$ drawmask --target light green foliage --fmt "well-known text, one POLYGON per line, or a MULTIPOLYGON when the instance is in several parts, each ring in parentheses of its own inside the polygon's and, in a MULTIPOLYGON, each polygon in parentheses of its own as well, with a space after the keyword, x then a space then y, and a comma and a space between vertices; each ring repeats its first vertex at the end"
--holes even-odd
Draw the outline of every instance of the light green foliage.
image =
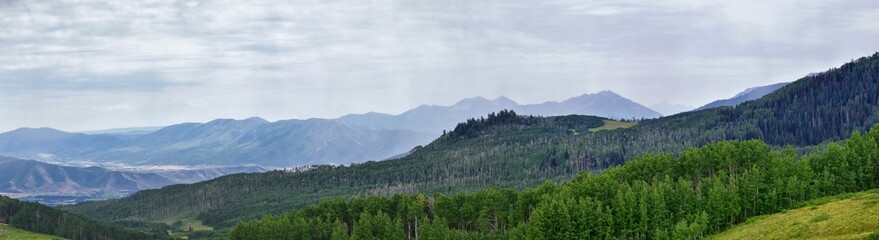
POLYGON ((354 229, 354 233, 351 239, 356 240, 392 240, 405 239, 405 235, 404 235, 401 222, 399 220, 393 221, 388 215, 381 211, 379 211, 374 215, 364 211, 361 215, 360 218, 356 223, 356 227, 354 229))

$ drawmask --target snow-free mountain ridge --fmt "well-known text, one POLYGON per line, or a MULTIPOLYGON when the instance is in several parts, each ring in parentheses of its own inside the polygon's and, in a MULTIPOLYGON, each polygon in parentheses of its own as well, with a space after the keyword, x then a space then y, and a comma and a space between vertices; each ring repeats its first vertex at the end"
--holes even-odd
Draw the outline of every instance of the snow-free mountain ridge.
POLYGON ((619 119, 631 119, 656 118, 663 115, 649 108, 625 98, 611 91, 603 91, 593 94, 585 94, 559 102, 551 101, 539 104, 520 104, 504 96, 491 100, 479 97, 464 99, 451 106, 423 105, 411 110, 395 115, 371 112, 364 114, 352 114, 344 116, 338 119, 356 125, 388 129, 399 129, 433 133, 440 133, 444 130, 450 130, 458 123, 470 118, 474 118, 505 109, 513 110, 522 115, 556 116, 573 114, 582 115, 589 115, 619 119))
POLYGON ((735 106, 744 102, 753 100, 758 99, 783 87, 790 82, 783 82, 770 85, 749 88, 743 91, 728 99, 718 100, 705 105, 694 110, 695 111, 714 108, 725 106, 735 106))
POLYGON ((272 122, 256 117, 241 120, 219 119, 204 123, 183 123, 169 126, 143 134, 95 134, 69 133, 49 128, 33 129, 22 129, 0 134, 0 154, 9 156, 55 162, 75 162, 79 161, 133 165, 243 165, 252 164, 269 167, 288 167, 323 164, 347 164, 386 159, 407 152, 416 146, 426 144, 440 135, 443 130, 452 130, 457 123, 505 109, 511 109, 523 114, 547 116, 576 114, 628 119, 655 118, 661 114, 610 91, 604 91, 594 94, 586 94, 563 101, 538 104, 522 105, 506 97, 501 97, 491 100, 480 97, 464 99, 450 106, 423 105, 398 115, 378 113, 352 114, 335 119, 284 120, 272 122))

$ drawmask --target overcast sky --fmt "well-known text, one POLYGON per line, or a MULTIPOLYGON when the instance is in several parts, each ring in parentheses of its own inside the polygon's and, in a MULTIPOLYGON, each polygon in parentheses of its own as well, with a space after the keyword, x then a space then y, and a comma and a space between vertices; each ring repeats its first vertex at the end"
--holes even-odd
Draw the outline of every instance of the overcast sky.
POLYGON ((51 127, 72 131, 121 127, 165 125, 182 122, 258 116, 271 120, 335 116, 373 111, 396 114, 422 104, 450 105, 463 98, 478 96, 493 98, 503 95, 521 103, 539 103, 608 89, 648 106, 662 102, 696 106, 731 96, 748 87, 795 80, 809 73, 821 71, 879 50, 879 4, 875 1, 674 0, 670 1, 461 0, 243 1, 30 1, 0 0, 0 132, 22 127, 51 127))

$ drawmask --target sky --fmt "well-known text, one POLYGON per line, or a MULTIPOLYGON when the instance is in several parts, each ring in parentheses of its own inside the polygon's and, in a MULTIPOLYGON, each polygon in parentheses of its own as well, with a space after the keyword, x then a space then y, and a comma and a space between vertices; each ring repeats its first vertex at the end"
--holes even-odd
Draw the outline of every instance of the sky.
POLYGON ((270 120, 338 117, 350 113, 380 112, 397 114, 420 105, 450 105, 464 98, 506 96, 520 103, 536 103, 609 90, 648 106, 662 103, 696 106, 731 96, 749 87, 796 80, 809 73, 823 71, 879 50, 879 1, 740 0, 730 1, 682 0, 611 0, 583 1, 555 0, 388 0, 196 1, 156 0, 134 1, 44 0, 34 1, 0 0, 0 132, 23 127, 48 127, 76 131, 208 121, 217 118, 243 118, 258 116, 270 120))

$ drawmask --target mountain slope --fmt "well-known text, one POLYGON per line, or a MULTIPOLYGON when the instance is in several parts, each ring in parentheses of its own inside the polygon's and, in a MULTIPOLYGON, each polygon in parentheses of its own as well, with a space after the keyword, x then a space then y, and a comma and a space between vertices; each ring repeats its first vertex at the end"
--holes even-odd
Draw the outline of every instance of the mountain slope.
POLYGON ((756 236, 766 239, 793 239, 807 237, 817 239, 864 239, 868 236, 873 235, 879 238, 879 196, 879 190, 870 191, 851 194, 847 194, 816 200, 804 207, 775 214, 756 217, 721 233, 711 236, 710 239, 752 239, 756 236))
MULTIPOLYGON (((728 99, 718 100, 705 105, 695 109, 695 111, 714 108, 726 106, 736 106, 744 102, 753 100, 758 99, 783 87, 789 83, 786 82, 782 83, 778 83, 770 85, 757 87, 749 88, 728 99)), ((812 76, 816 76, 814 75, 810 75, 806 77, 812 76)))
POLYGON ((746 102, 734 108, 724 107, 680 114, 641 122, 630 128, 592 132, 596 118, 579 116, 536 118, 512 123, 470 128, 481 124, 462 123, 459 127, 478 130, 475 137, 460 139, 448 134, 400 159, 358 164, 348 167, 318 167, 300 172, 276 172, 233 175, 191 185, 176 185, 157 190, 143 191, 123 199, 82 204, 65 208, 97 219, 110 220, 133 219, 158 221, 187 214, 217 228, 229 227, 243 219, 250 219, 269 213, 278 213, 323 199, 356 195, 425 192, 454 192, 480 189, 490 186, 519 188, 534 186, 548 179, 560 180, 569 179, 579 171, 598 171, 644 154, 662 152, 679 153, 691 147, 727 139, 761 139, 773 146, 806 146, 843 139, 856 130, 865 131, 879 121, 879 53, 814 76, 803 78, 758 100, 746 102), (164 205, 170 200, 180 204, 173 206, 164 205))
POLYGON ((121 139, 117 137, 108 135, 92 135, 77 133, 69 133, 49 128, 22 128, 10 132, 0 133, 0 151, 3 155, 43 159, 43 158, 54 159, 56 155, 75 155, 99 149, 104 149, 116 146, 121 143, 121 139))

